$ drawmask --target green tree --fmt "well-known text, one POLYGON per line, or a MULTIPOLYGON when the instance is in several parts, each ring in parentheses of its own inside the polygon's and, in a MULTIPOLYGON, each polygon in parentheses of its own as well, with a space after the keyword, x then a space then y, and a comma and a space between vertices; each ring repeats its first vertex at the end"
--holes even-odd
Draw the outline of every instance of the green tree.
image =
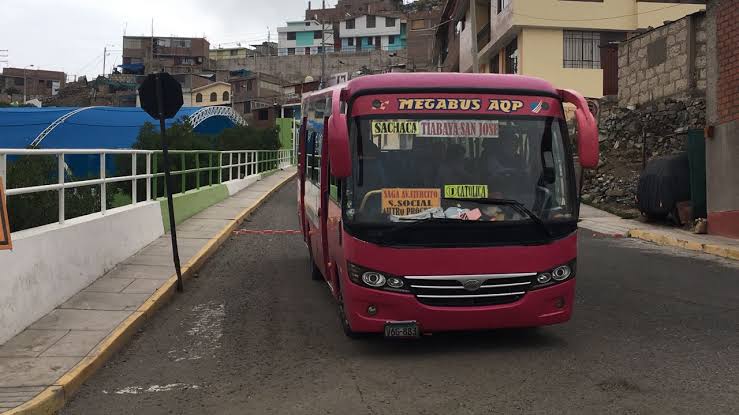
MULTIPOLYGON (((18 195, 8 197, 8 214, 12 232, 23 230, 56 222, 58 218, 58 191, 46 191, 37 193, 18 195)), ((7 168, 8 188, 30 187, 54 183, 58 182, 57 163, 56 156, 21 156, 16 159, 9 159, 7 168)), ((65 190, 65 218, 68 219, 99 212, 101 208, 100 197, 100 186, 86 186, 65 190)), ((68 172, 65 176, 66 183, 81 180, 68 172)), ((106 202, 109 206, 113 198, 113 193, 106 193, 106 202)))

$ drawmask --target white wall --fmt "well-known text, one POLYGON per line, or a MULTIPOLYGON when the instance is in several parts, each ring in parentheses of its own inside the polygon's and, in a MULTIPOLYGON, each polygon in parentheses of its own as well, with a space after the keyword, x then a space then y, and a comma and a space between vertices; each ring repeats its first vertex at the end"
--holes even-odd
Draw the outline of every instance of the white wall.
POLYGON ((98 214, 67 220, 64 225, 55 224, 13 233, 13 251, 0 251, 0 345, 86 287, 115 266, 164 234, 161 211, 159 202, 146 202, 133 207, 126 207, 107 211, 105 216, 98 214))
POLYGON ((396 18, 394 26, 386 27, 386 18, 382 16, 376 16, 376 24, 374 28, 366 28, 367 21, 366 20, 367 16, 360 16, 355 18, 355 29, 346 29, 346 21, 342 21, 340 25, 340 38, 351 37, 364 37, 371 36, 394 35, 399 35, 401 22, 399 18, 396 18))

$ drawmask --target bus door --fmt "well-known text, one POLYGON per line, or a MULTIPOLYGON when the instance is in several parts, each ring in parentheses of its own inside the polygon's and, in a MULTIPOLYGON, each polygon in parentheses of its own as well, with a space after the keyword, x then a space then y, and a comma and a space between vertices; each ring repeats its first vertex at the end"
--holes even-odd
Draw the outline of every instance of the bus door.
POLYGON ((326 275, 326 248, 324 250, 326 209, 322 208, 325 196, 324 187, 328 190, 328 183, 324 184, 324 180, 328 180, 324 164, 325 142, 324 137, 327 117, 326 96, 310 98, 306 104, 306 173, 304 201, 305 205, 306 229, 308 233, 307 241, 316 264, 323 274, 326 275))
MULTIPOLYGON (((328 132, 329 120, 328 112, 324 118, 324 131, 321 149, 320 178, 320 183, 319 208, 318 212, 320 233, 320 243, 322 255, 315 258, 320 258, 322 262, 319 266, 325 278, 330 281, 328 266, 329 257, 328 232, 327 220, 329 211, 329 196, 330 186, 329 163, 327 132, 328 132)), ((330 111, 330 100, 328 100, 327 111, 330 111)))
POLYGON ((298 216, 303 237, 305 242, 308 242, 308 230, 305 212, 305 186, 307 178, 307 167, 306 158, 307 140, 306 119, 304 116, 300 129, 298 142, 298 216))

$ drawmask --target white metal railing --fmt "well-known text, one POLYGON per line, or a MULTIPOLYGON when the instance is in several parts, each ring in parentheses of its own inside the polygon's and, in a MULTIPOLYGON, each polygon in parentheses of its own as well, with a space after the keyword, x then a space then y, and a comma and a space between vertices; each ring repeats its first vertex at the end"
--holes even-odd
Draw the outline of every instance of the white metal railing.
MULTIPOLYGON (((107 209, 108 185, 114 183, 131 182, 131 205, 143 202, 139 200, 138 189, 140 181, 145 181, 146 201, 157 199, 159 192, 158 180, 164 177, 158 162, 162 152, 147 150, 87 149, 0 149, 0 175, 6 188, 6 193, 9 198, 8 207, 12 210, 12 196, 52 191, 58 191, 58 223, 63 224, 65 220, 65 193, 67 189, 75 189, 88 186, 100 186, 100 214, 105 215, 107 209), (23 187, 11 187, 12 181, 8 181, 9 164, 14 162, 13 158, 24 156, 56 156, 56 183, 23 187), (96 171, 98 178, 75 181, 66 180, 69 175, 67 156, 97 155, 99 159, 99 167, 96 171), (120 168, 123 166, 109 166, 106 160, 109 155, 131 156, 130 173, 124 176, 109 176, 112 167, 120 168), (139 172, 140 159, 144 160, 144 172, 139 172)), ((180 192, 201 188, 201 175, 207 172, 209 185, 247 178, 255 175, 288 167, 294 163, 293 149, 280 150, 210 151, 195 151, 170 150, 170 162, 179 165, 179 169, 172 170, 173 184, 175 175, 180 177, 180 192), (201 166, 201 159, 207 157, 207 165, 201 166), (194 175, 195 180, 188 181, 189 175, 194 175), (194 167, 188 167, 188 155, 191 163, 194 167)), ((45 179, 38 177, 39 183, 45 179)))

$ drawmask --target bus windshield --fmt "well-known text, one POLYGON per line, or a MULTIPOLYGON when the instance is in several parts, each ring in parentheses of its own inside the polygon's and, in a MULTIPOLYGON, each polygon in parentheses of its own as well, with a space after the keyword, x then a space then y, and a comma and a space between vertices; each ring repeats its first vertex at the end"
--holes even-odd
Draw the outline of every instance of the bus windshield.
POLYGON ((575 196, 571 178, 571 161, 563 136, 564 121, 554 117, 509 117, 479 116, 467 118, 401 115, 378 117, 359 117, 352 120, 351 140, 353 159, 353 175, 347 182, 346 219, 353 224, 388 224, 404 222, 428 222, 485 221, 503 222, 534 221, 543 226, 548 222, 573 219, 575 214, 574 204, 575 196))

